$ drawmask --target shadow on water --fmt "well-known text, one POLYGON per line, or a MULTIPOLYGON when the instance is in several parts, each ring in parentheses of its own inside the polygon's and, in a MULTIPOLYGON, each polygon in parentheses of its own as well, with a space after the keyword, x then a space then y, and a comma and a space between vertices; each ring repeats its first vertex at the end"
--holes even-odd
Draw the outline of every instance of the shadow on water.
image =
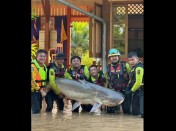
POLYGON ((45 110, 46 105, 43 102, 43 107, 44 107, 41 112, 41 114, 32 114, 31 121, 32 119, 32 131, 91 131, 98 131, 96 130, 105 131, 143 131, 143 118, 140 118, 140 116, 138 116, 124 115, 123 113, 111 114, 94 115, 89 113, 77 113, 73 112, 72 116, 64 115, 61 111, 57 111, 57 109, 55 105, 54 108, 51 113, 46 113, 45 110))

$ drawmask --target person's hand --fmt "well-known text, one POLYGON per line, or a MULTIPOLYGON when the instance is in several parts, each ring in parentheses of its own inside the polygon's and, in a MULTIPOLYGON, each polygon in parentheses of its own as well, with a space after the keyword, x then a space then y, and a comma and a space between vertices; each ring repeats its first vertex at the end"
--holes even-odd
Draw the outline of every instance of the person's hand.
POLYGON ((133 93, 132 90, 127 90, 129 91, 125 91, 125 95, 129 95, 133 93))
POLYGON ((48 94, 44 91, 42 90, 41 90, 40 91, 43 99, 46 95, 48 94))
POLYGON ((128 84, 124 89, 126 91, 132 90, 131 89, 131 88, 128 84))
POLYGON ((78 79, 79 78, 81 80, 85 79, 84 75, 79 75, 78 79))
POLYGON ((75 77, 76 76, 76 72, 74 71, 72 71, 72 76, 75 77))
POLYGON ((50 84, 47 84, 45 88, 45 92, 48 93, 51 89, 51 88, 50 84))
POLYGON ((64 99, 69 100, 71 100, 66 96, 65 95, 64 99))

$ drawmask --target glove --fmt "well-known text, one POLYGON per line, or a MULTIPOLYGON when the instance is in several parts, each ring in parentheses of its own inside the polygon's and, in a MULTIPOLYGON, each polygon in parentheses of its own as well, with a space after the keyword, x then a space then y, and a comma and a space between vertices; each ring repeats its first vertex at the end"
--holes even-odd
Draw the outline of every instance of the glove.
POLYGON ((71 75, 72 75, 74 78, 76 74, 75 70, 74 72, 73 70, 71 75))
POLYGON ((78 78, 81 80, 85 79, 84 75, 79 75, 78 73, 78 78))
POLYGON ((129 90, 124 92, 126 93, 124 94, 129 95, 133 93, 132 90, 129 90))
POLYGON ((128 85, 127 85, 124 90, 127 91, 131 90, 131 87, 128 85))
POLYGON ((82 80, 85 79, 84 75, 77 74, 74 70, 72 73, 73 78, 74 77, 82 80))

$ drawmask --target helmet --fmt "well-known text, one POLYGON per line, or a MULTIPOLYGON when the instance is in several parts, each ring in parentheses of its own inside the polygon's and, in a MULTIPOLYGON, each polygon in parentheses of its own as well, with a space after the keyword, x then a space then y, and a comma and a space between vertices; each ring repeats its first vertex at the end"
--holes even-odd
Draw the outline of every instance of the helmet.
POLYGON ((55 59, 57 60, 58 59, 62 59, 66 60, 65 55, 64 53, 59 53, 57 54, 55 59))
POLYGON ((117 49, 113 48, 109 50, 109 52, 108 57, 118 55, 120 56, 120 53, 117 49))

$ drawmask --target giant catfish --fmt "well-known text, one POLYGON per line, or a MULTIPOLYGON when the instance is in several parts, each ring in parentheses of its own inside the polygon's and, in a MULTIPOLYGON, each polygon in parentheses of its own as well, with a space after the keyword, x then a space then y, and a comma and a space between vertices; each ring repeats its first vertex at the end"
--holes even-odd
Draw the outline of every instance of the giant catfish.
POLYGON ((76 108, 82 104, 92 104, 93 106, 90 112, 94 112, 96 109, 102 105, 109 106, 115 106, 121 104, 124 100, 124 96, 122 93, 118 92, 115 91, 108 88, 91 83, 84 80, 78 80, 80 81, 66 79, 64 78, 56 78, 56 82, 57 86, 61 93, 68 97, 68 98, 76 101, 78 101, 74 103, 72 110, 76 109, 76 108))

